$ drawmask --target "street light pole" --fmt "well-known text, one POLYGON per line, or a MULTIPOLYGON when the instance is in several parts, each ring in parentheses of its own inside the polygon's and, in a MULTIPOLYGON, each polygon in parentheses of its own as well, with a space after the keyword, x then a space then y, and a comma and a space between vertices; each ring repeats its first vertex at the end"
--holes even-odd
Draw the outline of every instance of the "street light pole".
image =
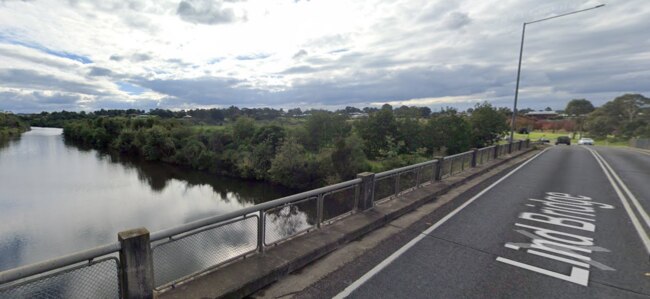
POLYGON ((525 35, 526 25, 540 22, 561 17, 582 12, 586 11, 591 10, 605 6, 605 4, 601 4, 594 7, 589 8, 575 11, 558 15, 529 22, 524 22, 523 24, 521 40, 519 57, 517 75, 516 86, 511 124, 510 141, 512 142, 514 139, 514 135, 516 120, 517 111, 518 93, 519 86, 520 82, 521 66, 523 53, 524 39, 525 35))

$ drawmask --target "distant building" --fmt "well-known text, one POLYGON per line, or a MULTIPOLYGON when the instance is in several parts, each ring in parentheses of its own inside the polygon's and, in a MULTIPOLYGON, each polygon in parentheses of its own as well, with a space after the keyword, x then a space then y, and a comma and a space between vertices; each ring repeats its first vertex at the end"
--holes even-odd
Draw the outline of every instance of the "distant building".
POLYGON ((354 113, 350 113, 350 118, 356 119, 359 118, 363 118, 368 117, 368 115, 367 113, 353 112, 354 113))
POLYGON ((554 118, 559 116, 557 112, 551 111, 532 111, 534 112, 529 112, 525 114, 525 116, 530 118, 537 119, 547 119, 554 118))

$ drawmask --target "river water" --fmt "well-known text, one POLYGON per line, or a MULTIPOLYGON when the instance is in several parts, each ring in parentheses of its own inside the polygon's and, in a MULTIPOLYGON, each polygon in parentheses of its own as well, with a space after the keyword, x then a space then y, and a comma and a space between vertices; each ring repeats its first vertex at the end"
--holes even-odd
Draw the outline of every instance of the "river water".
POLYGON ((130 228, 144 227, 153 232, 209 216, 218 215, 291 194, 295 191, 271 184, 223 177, 186 169, 158 162, 141 161, 81 148, 65 142, 62 135, 62 129, 33 127, 31 131, 24 133, 19 139, 0 142, 0 271, 52 258, 116 241, 118 232, 130 228))

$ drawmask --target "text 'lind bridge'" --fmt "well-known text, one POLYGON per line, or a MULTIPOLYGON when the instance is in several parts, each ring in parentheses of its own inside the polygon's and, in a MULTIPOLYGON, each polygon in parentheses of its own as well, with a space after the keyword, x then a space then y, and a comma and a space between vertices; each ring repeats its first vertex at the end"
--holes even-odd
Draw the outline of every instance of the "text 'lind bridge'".
MULTIPOLYGON (((379 173, 360 173, 356 179, 308 191, 252 206, 233 212, 207 218, 149 234, 145 227, 118 233, 117 242, 38 263, 0 272, 0 298, 152 298, 155 294, 162 296, 187 282, 220 270, 249 262, 261 261, 279 247, 294 245, 285 241, 306 238, 344 221, 353 221, 357 216, 372 220, 345 224, 345 228, 334 237, 311 244, 309 249, 298 252, 299 257, 292 263, 256 262, 255 275, 266 277, 249 286, 243 292, 252 292, 259 288, 349 242, 428 201, 433 200, 437 194, 427 194, 414 204, 384 213, 381 208, 411 192, 425 190, 430 185, 438 183, 450 187, 461 181, 453 179, 468 173, 475 175, 486 171, 510 157, 530 150, 534 144, 528 140, 477 149, 379 173)), ((213 286, 224 289, 223 294, 247 295, 244 293, 234 293, 225 286, 213 286)))

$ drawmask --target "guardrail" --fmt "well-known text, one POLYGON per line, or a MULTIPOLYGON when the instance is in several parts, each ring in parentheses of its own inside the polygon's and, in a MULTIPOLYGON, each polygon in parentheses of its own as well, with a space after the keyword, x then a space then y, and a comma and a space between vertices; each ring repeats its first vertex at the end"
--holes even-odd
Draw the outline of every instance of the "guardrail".
POLYGON ((264 250, 269 247, 321 227, 353 213, 364 210, 413 190, 516 151, 528 148, 539 143, 527 140, 481 148, 379 173, 362 173, 355 179, 266 202, 236 211, 199 220, 150 234, 146 229, 138 229, 119 233, 117 242, 39 263, 0 272, 0 298, 133 298, 150 297, 154 290, 162 290, 194 276, 264 250))

